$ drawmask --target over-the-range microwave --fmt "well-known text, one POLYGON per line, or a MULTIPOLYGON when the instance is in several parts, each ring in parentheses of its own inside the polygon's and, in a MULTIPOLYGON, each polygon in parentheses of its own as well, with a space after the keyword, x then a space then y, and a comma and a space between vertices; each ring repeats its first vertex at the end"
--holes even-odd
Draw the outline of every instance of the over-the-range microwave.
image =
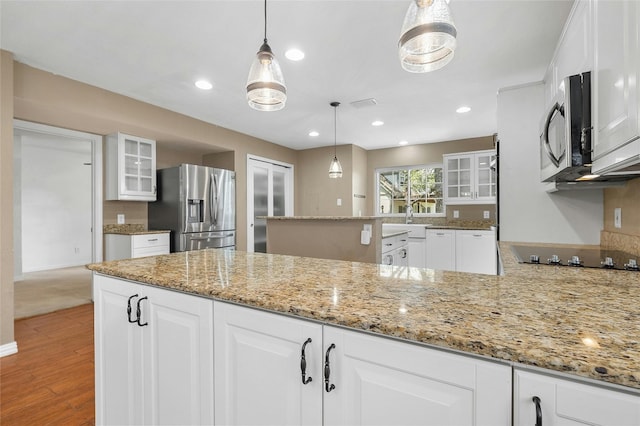
POLYGON ((540 140, 541 181, 545 182, 574 181, 590 173, 591 167, 591 90, 590 71, 581 74, 569 76, 565 78, 557 96, 549 109, 542 118, 540 140))

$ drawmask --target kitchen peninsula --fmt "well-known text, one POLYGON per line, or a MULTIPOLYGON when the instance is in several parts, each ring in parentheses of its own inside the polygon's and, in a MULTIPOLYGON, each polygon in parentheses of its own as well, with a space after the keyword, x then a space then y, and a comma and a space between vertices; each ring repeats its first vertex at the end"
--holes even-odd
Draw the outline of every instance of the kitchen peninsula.
MULTIPOLYGON (((242 385, 231 383, 225 372, 231 370, 243 377, 263 374, 262 359, 245 359, 249 364, 218 369, 217 362, 233 363, 239 356, 224 354, 224 345, 253 345, 256 336, 250 333, 229 337, 233 330, 249 330, 247 325, 231 327, 229 318, 255 318, 254 327, 266 327, 268 317, 276 329, 270 335, 285 335, 292 321, 299 335, 292 351, 299 392, 312 386, 322 386, 321 359, 331 359, 331 375, 325 386, 336 385, 336 392, 326 392, 324 400, 346 394, 344 378, 346 368, 366 355, 384 357, 387 345, 397 345, 389 356, 401 363, 387 371, 402 372, 404 379, 417 384, 407 375, 415 355, 421 369, 430 356, 445 357, 434 362, 435 368, 453 376, 453 371, 467 371, 479 381, 461 387, 471 391, 471 412, 484 398, 494 400, 492 410, 510 420, 492 424, 511 424, 511 373, 513 368, 514 392, 514 417, 536 412, 530 398, 517 398, 530 374, 569 385, 574 394, 586 386, 589 394, 599 391, 615 394, 636 416, 640 415, 640 358, 638 354, 640 306, 639 273, 627 271, 560 269, 545 265, 519 265, 505 242, 501 243, 505 276, 490 276, 280 255, 214 250, 205 250, 88 265, 94 272, 94 285, 104 283, 107 293, 96 292, 96 360, 98 384, 101 372, 100 327, 112 317, 100 314, 101 304, 133 281, 144 284, 123 291, 120 308, 124 320, 128 297, 131 308, 128 320, 144 333, 146 324, 163 318, 145 313, 153 298, 149 291, 197 300, 199 304, 213 303, 203 321, 213 323, 213 339, 204 349, 215 347, 216 415, 231 423, 231 401, 218 401, 218 396, 236 394, 242 385), (307 385, 300 383, 300 351, 311 328, 325 329, 310 339, 307 349, 307 371, 314 380, 307 385), (357 342, 369 348, 367 352, 348 354, 357 342), (491 376, 489 389, 480 381, 491 376), (338 342, 332 350, 328 339, 338 342), (471 363, 470 371, 459 367, 471 363), (244 310, 234 317, 233 310, 244 310), (342 353, 346 358, 332 359, 342 353)), ((213 357, 191 357, 207 364, 204 372, 214 378, 213 357)), ((267 371, 269 386, 281 380, 276 371, 267 371)), ((361 379, 364 387, 381 371, 361 379)), ((160 347, 170 352, 172 344, 160 347)))

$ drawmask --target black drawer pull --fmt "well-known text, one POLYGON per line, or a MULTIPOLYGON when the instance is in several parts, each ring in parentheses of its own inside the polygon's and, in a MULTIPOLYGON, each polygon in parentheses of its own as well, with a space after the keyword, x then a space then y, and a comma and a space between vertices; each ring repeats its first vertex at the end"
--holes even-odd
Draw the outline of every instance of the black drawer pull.
POLYGON ((141 302, 146 299, 148 299, 149 298, 145 296, 145 297, 140 298, 137 303, 137 310, 136 308, 137 314, 137 324, 140 326, 147 326, 149 322, 141 323, 141 302))
POLYGON ((542 416, 541 401, 539 397, 538 396, 534 396, 531 400, 535 403, 536 409, 536 421, 535 426, 542 426, 542 416))
POLYGON ((301 360, 300 365, 302 377, 302 381, 303 385, 307 385, 308 383, 312 381, 312 377, 306 377, 306 362, 305 349, 307 345, 308 344, 312 342, 312 338, 308 338, 304 343, 302 347, 301 354, 301 360))
POLYGON ((135 295, 130 296, 128 300, 127 310, 128 322, 131 323, 136 323, 137 321, 137 319, 131 319, 132 308, 131 304, 131 300, 136 297, 138 297, 138 294, 133 294, 135 295))

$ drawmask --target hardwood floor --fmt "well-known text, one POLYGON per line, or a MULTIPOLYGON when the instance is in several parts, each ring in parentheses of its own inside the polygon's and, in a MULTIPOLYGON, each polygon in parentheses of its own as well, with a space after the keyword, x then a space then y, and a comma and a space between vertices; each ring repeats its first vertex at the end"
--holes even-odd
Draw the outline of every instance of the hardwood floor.
POLYGON ((95 421, 94 376, 93 304, 86 304, 76 307, 15 321, 15 336, 18 346, 18 353, 0 358, 0 425, 93 425, 95 421))

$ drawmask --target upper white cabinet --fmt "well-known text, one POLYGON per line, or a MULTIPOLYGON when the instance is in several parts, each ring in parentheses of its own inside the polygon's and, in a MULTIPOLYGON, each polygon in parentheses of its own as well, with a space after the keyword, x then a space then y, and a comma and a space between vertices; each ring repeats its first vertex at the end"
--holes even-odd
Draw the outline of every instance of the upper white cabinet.
MULTIPOLYGON (((639 118, 640 88, 640 2, 631 0, 627 1, 593 0, 594 13, 593 18, 595 39, 593 105, 597 112, 594 122, 594 159, 598 159, 640 136, 639 118)), ((609 164, 599 162, 593 166, 595 172, 606 168, 609 164)), ((609 161, 613 164, 616 160, 614 154, 609 161)))
POLYGON ((555 53, 554 57, 545 74, 545 111, 549 108, 555 100, 559 92, 564 92, 564 79, 569 76, 589 71, 593 69, 593 46, 591 1, 576 0, 566 23, 555 53))
POLYGON ((571 425, 597 425, 636 426, 640 424, 640 397, 587 384, 516 369, 514 373, 514 426, 522 426, 541 425, 548 426, 571 425))
POLYGON ((511 368, 508 366, 361 333, 324 325, 325 365, 330 371, 324 391, 324 424, 328 426, 383 425, 479 425, 506 426, 511 424, 511 403, 507 400, 511 394, 511 368))
POLYGON ((213 302, 208 299, 94 274, 93 278, 95 309, 96 424, 122 425, 127 424, 213 424, 213 302))
POLYGON ((157 192, 156 181, 156 141, 120 133, 106 135, 105 154, 105 200, 151 201, 155 201, 157 192))
POLYGON ((445 189, 444 200, 445 204, 490 204, 496 202, 497 175, 493 167, 496 154, 495 150, 487 150, 452 154, 447 154, 443 156, 445 172, 445 189))

